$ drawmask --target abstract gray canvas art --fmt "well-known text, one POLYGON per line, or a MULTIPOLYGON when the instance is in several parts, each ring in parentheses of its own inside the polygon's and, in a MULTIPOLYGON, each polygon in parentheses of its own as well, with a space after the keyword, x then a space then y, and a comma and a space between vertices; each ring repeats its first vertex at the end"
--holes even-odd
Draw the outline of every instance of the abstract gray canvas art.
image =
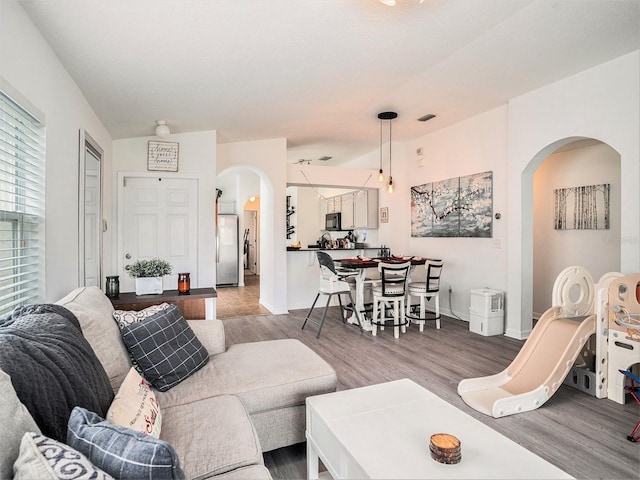
POLYGON ((411 187, 411 237, 492 237, 492 171, 474 174, 411 187))
POLYGON ((582 186, 558 189, 554 190, 554 229, 560 230, 577 229, 610 229, 609 206, 610 184, 598 184, 596 185, 582 186))

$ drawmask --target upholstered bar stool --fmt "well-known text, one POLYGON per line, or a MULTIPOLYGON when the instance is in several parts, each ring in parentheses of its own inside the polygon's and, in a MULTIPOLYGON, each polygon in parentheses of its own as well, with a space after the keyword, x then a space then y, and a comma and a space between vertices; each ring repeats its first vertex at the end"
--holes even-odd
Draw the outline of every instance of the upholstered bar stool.
POLYGON ((411 266, 411 262, 406 262, 398 264, 380 262, 377 269, 380 273, 380 281, 372 285, 373 302, 372 335, 377 335, 377 328, 380 327, 383 331, 386 321, 392 319, 386 317, 385 309, 387 304, 391 304, 393 309, 393 317, 394 337, 399 339, 399 330, 406 331, 407 321, 405 317, 405 301, 407 281, 409 272, 411 266))
POLYGON ((316 252, 321 271, 320 278, 320 284, 318 292, 301 328, 304 329, 310 318, 317 301, 321 295, 327 295, 327 301, 320 322, 311 320, 318 325, 318 329, 316 337, 319 338, 326 316, 331 299, 333 295, 337 295, 343 323, 345 323, 345 309, 341 299, 341 295, 348 295, 351 307, 362 330, 362 321, 360 314, 354 306, 353 296, 351 294, 351 285, 346 281, 348 277, 355 276, 357 272, 343 269, 337 270, 331 256, 324 252, 316 252))
POLYGON ((431 260, 427 259, 425 263, 425 282, 409 282, 407 292, 407 313, 406 315, 410 322, 419 324, 420 331, 423 331, 426 320, 435 320, 436 324, 436 329, 440 329, 439 290, 441 274, 443 268, 443 264, 442 260, 431 260), (419 315, 412 314, 418 306, 411 303, 411 297, 418 297, 420 302, 419 305, 419 315), (426 305, 432 298, 434 301, 434 312, 426 311, 426 305))

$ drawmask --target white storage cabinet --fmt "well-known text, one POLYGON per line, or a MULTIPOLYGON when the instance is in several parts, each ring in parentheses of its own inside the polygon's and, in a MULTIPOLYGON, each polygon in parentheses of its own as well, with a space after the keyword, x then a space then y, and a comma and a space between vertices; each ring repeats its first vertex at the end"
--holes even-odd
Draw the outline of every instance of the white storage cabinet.
POLYGON ((504 332, 504 292, 487 288, 471 290, 470 314, 469 331, 485 336, 502 335, 504 332))

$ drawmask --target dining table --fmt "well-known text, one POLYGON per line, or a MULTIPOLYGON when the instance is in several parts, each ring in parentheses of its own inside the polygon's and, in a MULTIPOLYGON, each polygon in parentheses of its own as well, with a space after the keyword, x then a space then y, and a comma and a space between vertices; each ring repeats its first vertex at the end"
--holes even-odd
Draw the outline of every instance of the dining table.
MULTIPOLYGON (((372 283, 372 281, 367 279, 366 274, 367 269, 377 268, 381 262, 395 264, 404 263, 410 261, 411 264, 407 278, 409 283, 414 270, 417 266, 425 264, 427 258, 419 256, 400 256, 378 257, 370 258, 358 255, 357 257, 338 259, 333 260, 342 270, 352 270, 356 272, 355 277, 355 308, 360 314, 362 321, 361 327, 366 331, 372 331, 371 320, 367 315, 364 295, 365 285, 367 282, 372 283)), ((359 323, 354 311, 354 314, 346 320, 350 323, 355 324, 359 323)))

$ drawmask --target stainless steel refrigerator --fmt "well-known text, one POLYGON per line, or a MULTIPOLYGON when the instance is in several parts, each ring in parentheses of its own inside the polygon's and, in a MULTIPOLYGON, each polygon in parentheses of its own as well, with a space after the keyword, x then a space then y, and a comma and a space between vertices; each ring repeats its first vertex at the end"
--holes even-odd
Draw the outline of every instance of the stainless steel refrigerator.
POLYGON ((238 216, 234 214, 218 214, 216 257, 217 261, 216 268, 216 286, 237 286, 239 281, 239 244, 238 221, 238 216))

